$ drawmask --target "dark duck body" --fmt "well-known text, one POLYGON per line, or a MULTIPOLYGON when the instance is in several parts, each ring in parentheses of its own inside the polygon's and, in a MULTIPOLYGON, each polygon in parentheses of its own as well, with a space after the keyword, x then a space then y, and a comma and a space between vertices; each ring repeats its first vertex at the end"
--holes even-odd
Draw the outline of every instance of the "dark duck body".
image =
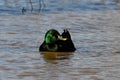
POLYGON ((64 31, 60 36, 60 34, 57 30, 53 29, 51 29, 47 31, 45 35, 45 39, 43 43, 40 45, 39 50, 40 51, 56 52, 74 52, 76 49, 72 41, 71 36, 68 30, 66 28, 64 31))

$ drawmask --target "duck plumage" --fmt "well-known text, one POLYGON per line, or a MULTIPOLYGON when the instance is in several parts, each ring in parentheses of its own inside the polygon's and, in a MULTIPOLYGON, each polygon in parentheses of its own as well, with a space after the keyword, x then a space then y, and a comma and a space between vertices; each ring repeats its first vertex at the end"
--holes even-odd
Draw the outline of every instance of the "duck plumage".
POLYGON ((43 43, 40 45, 39 50, 40 51, 56 52, 72 52, 76 50, 76 49, 71 38, 71 36, 68 30, 66 28, 64 31, 60 36, 60 34, 57 30, 53 29, 51 29, 47 31, 45 35, 45 39, 43 43))

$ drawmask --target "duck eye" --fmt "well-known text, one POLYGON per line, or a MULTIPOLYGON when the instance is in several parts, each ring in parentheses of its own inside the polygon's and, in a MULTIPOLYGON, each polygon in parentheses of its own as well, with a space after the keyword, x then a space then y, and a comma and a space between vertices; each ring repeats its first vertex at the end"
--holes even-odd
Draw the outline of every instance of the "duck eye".
POLYGON ((59 37, 56 35, 53 36, 57 39, 59 37))
POLYGON ((55 41, 57 40, 57 36, 53 36, 52 38, 54 42, 55 41))

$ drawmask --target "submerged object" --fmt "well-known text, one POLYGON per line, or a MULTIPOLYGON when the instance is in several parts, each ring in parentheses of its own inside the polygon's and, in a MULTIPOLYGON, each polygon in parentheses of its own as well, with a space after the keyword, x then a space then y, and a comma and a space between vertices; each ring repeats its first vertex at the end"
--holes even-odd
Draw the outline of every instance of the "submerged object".
POLYGON ((71 36, 68 30, 66 28, 64 31, 60 36, 60 34, 57 30, 53 29, 51 29, 47 31, 45 35, 45 38, 42 44, 40 45, 39 50, 40 51, 56 52, 74 52, 76 49, 71 38, 71 36))

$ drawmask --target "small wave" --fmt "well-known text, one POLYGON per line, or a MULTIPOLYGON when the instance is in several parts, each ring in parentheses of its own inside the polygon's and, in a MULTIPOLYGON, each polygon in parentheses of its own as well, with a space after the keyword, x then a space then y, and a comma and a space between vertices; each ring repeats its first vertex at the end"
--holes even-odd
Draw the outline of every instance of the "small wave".
MULTIPOLYGON (((108 0, 104 1, 102 0, 96 1, 98 0, 91 1, 87 0, 83 1, 85 0, 80 0, 68 1, 70 0, 63 1, 65 0, 57 1, 54 0, 50 1, 49 0, 47 1, 42 0, 45 1, 41 3, 41 11, 44 12, 55 12, 68 11, 72 11, 76 12, 81 11, 94 11, 99 10, 97 11, 104 10, 119 10, 120 5, 119 5, 120 3, 115 1, 108 0)), ((33 13, 39 13, 40 11, 40 4, 37 0, 33 2, 32 3, 31 1, 32 5, 30 3, 23 0, 21 1, 15 1, 11 0, 11 2, 9 1, 10 2, 6 1, 5 3, 7 4, 4 4, 4 2, 0 4, 0 14, 7 14, 5 13, 12 14, 22 14, 22 12, 23 6, 26 10, 26 14, 27 12, 28 14, 32 12, 33 13)))

